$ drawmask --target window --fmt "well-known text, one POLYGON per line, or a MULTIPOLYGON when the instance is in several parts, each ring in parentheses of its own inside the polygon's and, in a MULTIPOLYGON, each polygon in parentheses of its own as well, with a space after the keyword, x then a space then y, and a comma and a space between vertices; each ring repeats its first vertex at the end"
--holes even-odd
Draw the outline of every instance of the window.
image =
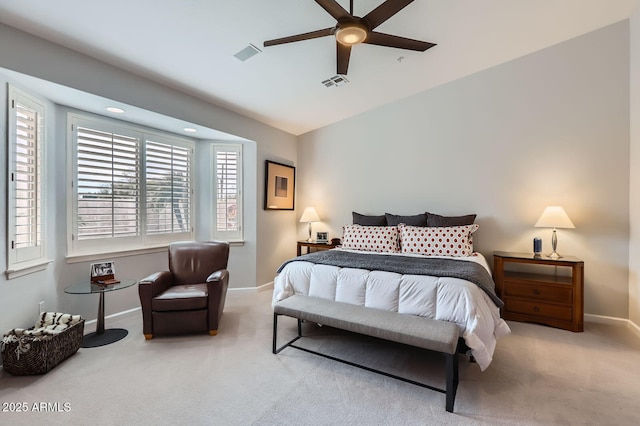
POLYGON ((132 126, 105 119, 91 119, 70 114, 72 153, 72 183, 73 193, 70 210, 71 235, 69 241, 69 255, 78 255, 140 249, 164 245, 172 241, 193 239, 192 218, 193 213, 192 180, 193 142, 174 137, 143 132, 132 126))
MULTIPOLYGON (((42 269, 48 264, 43 237, 44 200, 43 167, 44 123, 45 109, 44 103, 17 89, 9 86, 8 123, 9 134, 8 143, 8 215, 8 252, 7 273, 10 279, 18 270, 27 273, 42 269)), ((19 272, 15 276, 23 275, 19 272)))
MULTIPOLYGON (((191 196, 192 192, 191 183, 191 149, 185 147, 172 145, 168 141, 164 143, 147 140, 146 145, 146 201, 147 215, 146 231, 148 235, 155 235, 190 232, 191 227, 191 196)), ((155 140, 159 140, 156 136, 155 140)))
POLYGON ((229 241, 243 241, 242 206, 242 145, 230 144, 213 144, 213 183, 215 195, 214 202, 214 238, 229 241))

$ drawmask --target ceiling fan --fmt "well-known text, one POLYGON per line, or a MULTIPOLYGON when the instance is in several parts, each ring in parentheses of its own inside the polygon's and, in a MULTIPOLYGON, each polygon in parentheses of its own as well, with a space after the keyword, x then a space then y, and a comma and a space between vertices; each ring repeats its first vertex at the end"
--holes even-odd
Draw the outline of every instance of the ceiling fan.
POLYGON ((363 17, 353 16, 353 0, 350 1, 350 11, 348 12, 334 0, 314 0, 337 20, 337 24, 333 27, 318 30, 291 36, 265 41, 264 47, 312 39, 331 35, 335 35, 337 52, 337 74, 346 75, 348 70, 349 61, 352 45, 363 43, 419 51, 425 51, 437 44, 373 31, 377 27, 414 1, 412 0, 387 0, 363 17))

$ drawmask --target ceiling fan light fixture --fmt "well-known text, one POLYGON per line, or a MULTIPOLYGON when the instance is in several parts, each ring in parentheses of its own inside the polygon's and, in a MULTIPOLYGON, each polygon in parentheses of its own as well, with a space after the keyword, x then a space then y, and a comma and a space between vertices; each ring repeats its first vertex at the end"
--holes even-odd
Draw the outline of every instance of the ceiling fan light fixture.
POLYGON ((265 41, 262 45, 266 47, 330 36, 334 36, 336 40, 335 44, 336 52, 336 67, 337 75, 347 75, 352 47, 360 43, 423 52, 437 44, 374 31, 380 26, 415 0, 378 0, 379 5, 364 16, 355 16, 353 12, 353 0, 350 1, 349 12, 335 0, 316 0, 314 1, 336 20, 336 26, 265 41))
POLYGON ((361 43, 366 39, 368 32, 366 28, 362 25, 354 23, 350 23, 339 27, 336 32, 335 35, 337 41, 344 45, 350 46, 361 43))

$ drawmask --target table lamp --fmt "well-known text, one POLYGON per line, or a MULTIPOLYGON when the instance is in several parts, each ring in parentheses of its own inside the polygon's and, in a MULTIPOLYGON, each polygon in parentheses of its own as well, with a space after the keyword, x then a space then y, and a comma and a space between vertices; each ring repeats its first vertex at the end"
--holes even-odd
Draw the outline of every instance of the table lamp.
POLYGON ((558 259, 562 257, 556 252, 557 244, 557 237, 556 228, 576 228, 565 211, 561 206, 547 206, 534 226, 539 227, 553 228, 552 239, 552 246, 553 252, 547 256, 554 259, 558 259))
POLYGON ((320 219, 314 207, 306 207, 304 210, 299 222, 304 222, 308 223, 308 237, 307 241, 312 243, 312 222, 319 222, 320 219))

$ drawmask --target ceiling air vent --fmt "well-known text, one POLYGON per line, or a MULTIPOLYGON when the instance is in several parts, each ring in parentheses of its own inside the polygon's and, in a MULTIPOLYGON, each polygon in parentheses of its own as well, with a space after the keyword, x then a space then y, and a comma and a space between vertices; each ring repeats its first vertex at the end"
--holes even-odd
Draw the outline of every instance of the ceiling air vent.
POLYGON ((262 52, 262 51, 252 44, 248 44, 250 45, 235 54, 234 56, 238 59, 244 62, 245 61, 257 54, 262 52))
POLYGON ((349 82, 343 75, 337 75, 325 80, 321 83, 327 87, 340 86, 345 84, 349 82))

